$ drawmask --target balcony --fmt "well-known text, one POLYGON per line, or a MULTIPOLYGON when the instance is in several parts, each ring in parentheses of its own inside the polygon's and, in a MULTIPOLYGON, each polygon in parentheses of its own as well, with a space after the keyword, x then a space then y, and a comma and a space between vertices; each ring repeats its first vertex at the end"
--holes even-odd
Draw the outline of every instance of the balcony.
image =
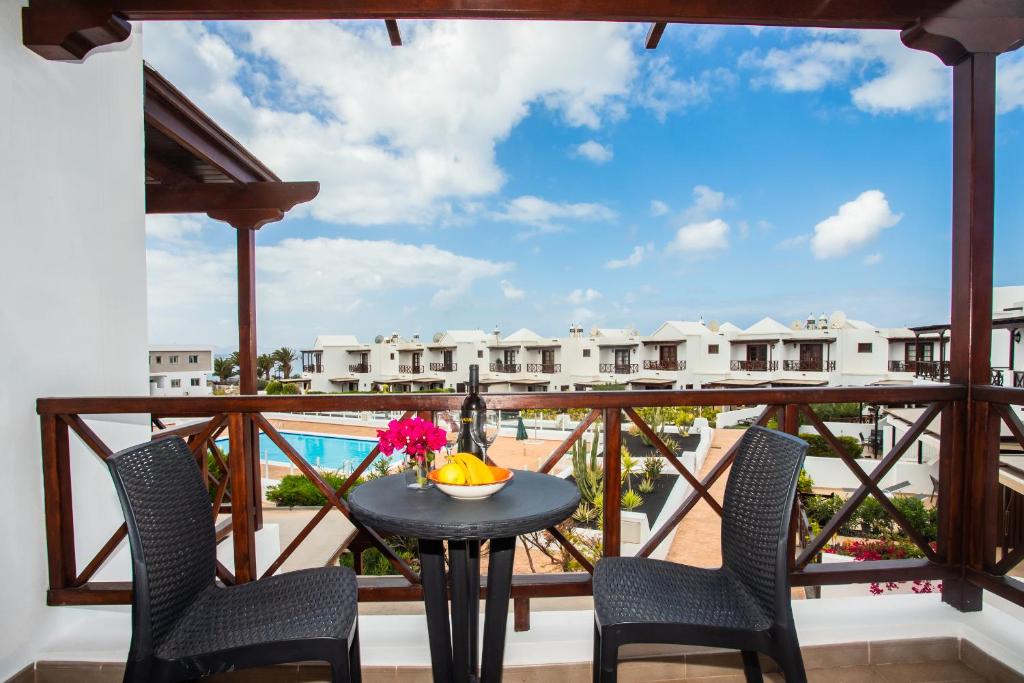
POLYGON ((1013 376, 1013 388, 1024 388, 1024 371, 1014 371, 1013 376))
POLYGON ((783 363, 783 370, 788 371, 811 372, 834 372, 836 368, 836 361, 832 360, 827 361, 821 360, 814 361, 802 360, 785 360, 783 363))
POLYGON ((449 373, 457 371, 457 363, 432 362, 428 365, 431 372, 440 372, 449 373))
POLYGON ((313 373, 318 374, 323 372, 323 366, 318 363, 316 364, 305 364, 301 367, 304 373, 313 373))
POLYGON ((734 371, 761 372, 777 371, 779 366, 778 361, 748 360, 732 360, 729 368, 734 371))
POLYGON ((670 371, 682 371, 686 369, 686 360, 680 360, 670 361, 668 360, 645 360, 643 363, 643 369, 647 370, 670 371))
POLYGON ((399 374, 422 374, 424 370, 422 365, 399 365, 398 370, 399 374))
POLYGON ((503 374, 514 374, 522 371, 522 365, 517 363, 506 363, 496 362, 489 365, 489 369, 491 372, 503 374))
POLYGON ((527 372, 530 373, 555 374, 561 372, 561 364, 553 363, 549 364, 539 363, 527 364, 527 372))
POLYGON ((634 374, 638 372, 639 367, 637 363, 629 364, 603 363, 599 367, 599 371, 602 373, 608 373, 620 375, 625 374, 634 374))
POLYGON ((362 374, 368 373, 372 370, 370 364, 366 363, 359 363, 357 364, 350 364, 348 367, 350 372, 362 374))

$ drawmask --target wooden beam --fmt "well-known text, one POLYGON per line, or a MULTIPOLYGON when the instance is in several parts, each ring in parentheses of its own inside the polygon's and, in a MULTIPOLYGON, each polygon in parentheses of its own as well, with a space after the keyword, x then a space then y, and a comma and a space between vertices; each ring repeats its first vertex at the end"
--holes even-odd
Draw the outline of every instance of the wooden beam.
POLYGON ((652 24, 647 35, 645 43, 645 48, 649 50, 653 50, 657 48, 667 25, 665 22, 657 22, 652 24))
POLYGON ((391 45, 395 47, 402 46, 403 43, 397 20, 393 19, 386 19, 385 24, 391 45))
POLYGON ((146 188, 146 214, 214 213, 221 215, 247 210, 286 213, 297 205, 311 200, 317 196, 320 186, 316 181, 290 182, 269 181, 238 184, 216 183, 192 185, 178 188, 151 185, 146 188))

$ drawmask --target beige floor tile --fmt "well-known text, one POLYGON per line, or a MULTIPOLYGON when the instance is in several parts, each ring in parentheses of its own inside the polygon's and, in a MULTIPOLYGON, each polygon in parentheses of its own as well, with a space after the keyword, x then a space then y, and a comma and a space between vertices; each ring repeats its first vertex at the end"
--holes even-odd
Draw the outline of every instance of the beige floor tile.
POLYGON ((972 669, 957 660, 953 662, 924 662, 878 665, 874 667, 887 683, 954 683, 984 681, 983 677, 972 669))
POLYGON ((839 667, 858 666, 865 666, 869 664, 869 643, 856 643, 813 646, 806 646, 801 649, 805 667, 808 671, 814 669, 834 669, 839 667))
POLYGON ((1001 683, 1024 683, 1024 676, 986 653, 969 641, 965 640, 961 642, 961 661, 989 681, 1001 683))
POLYGON ((869 645, 869 653, 870 663, 876 665, 897 663, 920 662, 955 661, 959 660, 959 638, 929 638, 880 641, 872 641, 869 645))
POLYGON ((817 669, 807 671, 808 677, 808 683, 887 683, 876 670, 873 666, 852 666, 827 669, 817 669))

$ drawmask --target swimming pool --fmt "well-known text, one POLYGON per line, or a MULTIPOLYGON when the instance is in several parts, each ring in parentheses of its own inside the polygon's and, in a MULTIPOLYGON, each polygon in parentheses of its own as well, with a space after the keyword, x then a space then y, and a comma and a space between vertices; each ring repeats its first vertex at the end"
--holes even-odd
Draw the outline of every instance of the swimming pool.
MULTIPOLYGON (((377 444, 376 440, 333 436, 307 434, 281 431, 280 433, 287 442, 291 446, 312 465, 321 469, 350 471, 360 463, 373 449, 377 444)), ((288 464, 292 463, 282 450, 265 434, 260 433, 260 461, 268 460, 272 463, 288 464)), ((227 439, 219 439, 218 445, 226 449, 228 445, 227 439)))

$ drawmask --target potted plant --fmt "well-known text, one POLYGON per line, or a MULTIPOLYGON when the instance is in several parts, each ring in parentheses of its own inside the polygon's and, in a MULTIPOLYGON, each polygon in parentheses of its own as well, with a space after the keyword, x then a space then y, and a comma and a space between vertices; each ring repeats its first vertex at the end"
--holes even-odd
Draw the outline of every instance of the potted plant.
POLYGON ((447 445, 447 435, 445 430, 422 418, 417 416, 399 420, 392 420, 386 430, 377 430, 380 452, 389 457, 398 451, 405 454, 410 469, 416 480, 410 484, 410 488, 427 489, 432 485, 427 478, 426 474, 433 464, 436 453, 447 445))

